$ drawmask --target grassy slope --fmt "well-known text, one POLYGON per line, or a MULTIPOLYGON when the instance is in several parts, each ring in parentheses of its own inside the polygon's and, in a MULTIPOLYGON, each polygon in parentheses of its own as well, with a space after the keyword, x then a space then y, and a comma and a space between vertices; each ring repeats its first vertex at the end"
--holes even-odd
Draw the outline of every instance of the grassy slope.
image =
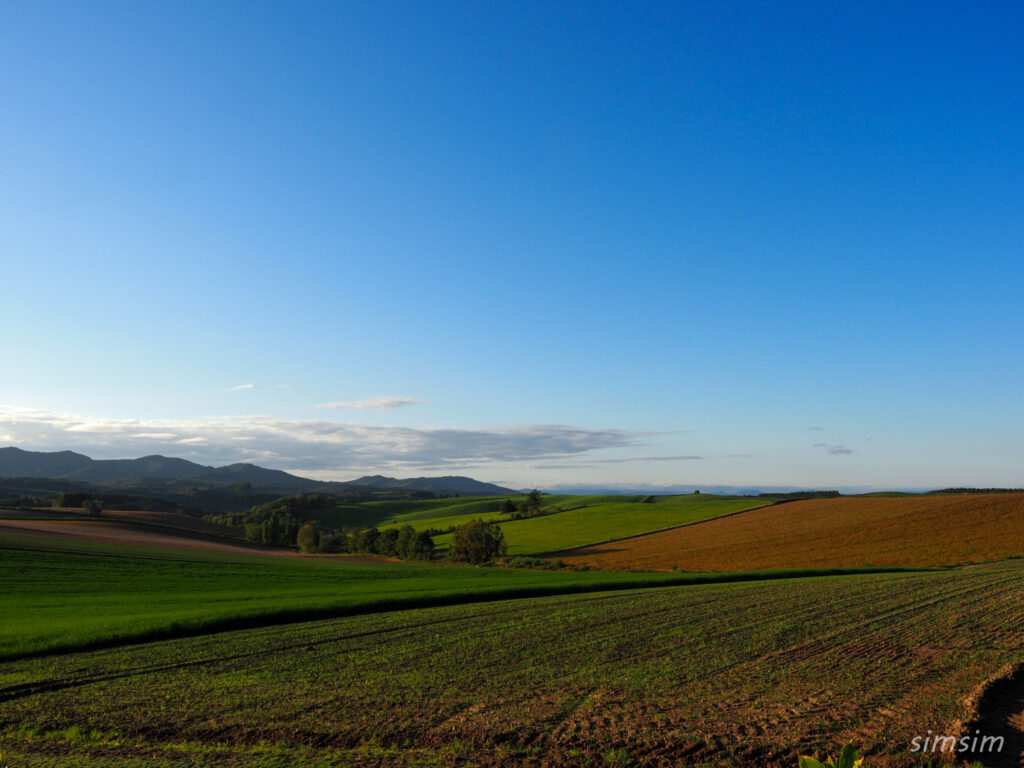
POLYGON ((963 697, 1000 667, 1024 655, 1023 569, 1019 563, 949 572, 796 580, 562 597, 416 610, 260 629, 4 664, 0 735, 12 765, 45 765, 55 768, 181 768, 318 766, 529 765, 796 765, 796 753, 833 752, 849 739, 868 753, 871 768, 920 764, 908 750, 909 738, 927 728, 947 734, 969 718, 963 697))
POLYGON ((1024 494, 961 495, 841 498, 793 502, 687 528, 594 547, 565 558, 568 562, 584 562, 605 569, 667 569, 673 566, 683 570, 700 571, 875 565, 926 566, 985 561, 1024 555, 1024 494))
POLYGON ((542 571, 424 565, 368 561, 352 558, 292 558, 201 553, 67 542, 63 552, 46 551, 54 544, 51 540, 0 536, 0 583, 5 588, 0 606, 0 659, 62 648, 80 648, 150 637, 175 636, 222 629, 424 605, 631 586, 682 583, 693 577, 667 574, 611 574, 596 572, 542 571))
MULTIPOLYGON (((495 497, 461 497, 457 498, 418 500, 410 501, 404 500, 369 502, 341 505, 335 508, 322 510, 313 515, 329 528, 354 527, 387 527, 408 522, 420 528, 431 527, 416 521, 457 516, 482 516, 496 512, 502 498, 495 497)), ((521 497, 510 497, 519 500, 521 497)))
MULTIPOLYGON (((500 523, 510 554, 530 554, 559 551, 598 542, 622 538, 726 515, 742 510, 762 506, 768 502, 749 499, 722 498, 708 495, 653 497, 654 503, 641 503, 642 497, 635 496, 576 497, 564 502, 567 506, 585 502, 588 506, 550 515, 500 523)), ((450 536, 440 536, 435 541, 439 547, 446 548, 450 542, 450 536)))

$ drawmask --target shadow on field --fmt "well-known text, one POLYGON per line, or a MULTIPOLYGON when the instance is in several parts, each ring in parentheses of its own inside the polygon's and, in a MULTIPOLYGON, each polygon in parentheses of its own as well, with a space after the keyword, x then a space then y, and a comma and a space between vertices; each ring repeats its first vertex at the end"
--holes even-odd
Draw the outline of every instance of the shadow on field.
POLYGON ((978 704, 976 719, 966 724, 963 734, 974 740, 975 733, 979 738, 987 736, 1003 739, 1002 749, 997 752, 979 749, 959 753, 958 757, 968 762, 979 761, 987 768, 1020 768, 1024 763, 1024 664, 1020 664, 1012 674, 997 681, 987 688, 978 704))

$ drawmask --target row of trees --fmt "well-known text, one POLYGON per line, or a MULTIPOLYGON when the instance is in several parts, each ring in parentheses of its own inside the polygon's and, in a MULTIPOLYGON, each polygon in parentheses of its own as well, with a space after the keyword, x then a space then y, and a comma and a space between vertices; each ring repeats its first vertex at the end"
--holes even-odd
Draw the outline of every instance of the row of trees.
MULTIPOLYGON (((366 528, 353 533, 339 533, 329 536, 324 536, 315 522, 307 522, 301 526, 297 534, 297 544, 302 552, 350 553, 373 554, 410 560, 430 560, 434 551, 434 542, 428 531, 417 531, 410 525, 388 529, 366 528)), ((506 547, 501 529, 495 524, 479 520, 475 520, 462 525, 453 532, 449 558, 454 561, 476 564, 486 563, 506 553, 506 547)))
POLYGON ((206 515, 204 519, 226 525, 244 528, 246 538, 255 543, 282 546, 296 546, 299 529, 303 526, 303 520, 309 513, 334 506, 339 502, 333 495, 314 493, 279 498, 264 504, 255 506, 244 512, 236 512, 214 515, 206 515))
POLYGON ((241 527, 254 523, 261 523, 271 519, 276 515, 281 520, 285 514, 300 519, 306 517, 309 513, 336 506, 339 502, 338 498, 330 494, 311 493, 278 498, 266 503, 252 507, 245 511, 214 515, 206 515, 204 519, 226 525, 241 527))
POLYGON ((103 507, 101 502, 95 498, 91 493, 79 492, 61 492, 54 500, 53 507, 58 508, 80 508, 91 516, 96 517, 101 516, 103 507))
POLYGON ((541 492, 534 488, 525 498, 517 504, 508 499, 504 499, 499 505, 499 512, 510 516, 514 519, 533 516, 543 513, 541 506, 543 500, 541 492))
MULTIPOLYGON (((283 546, 296 546, 303 552, 370 554, 413 560, 429 560, 435 551, 431 531, 418 531, 410 525, 382 530, 370 527, 355 531, 343 531, 328 535, 322 531, 318 522, 308 519, 318 511, 337 505, 338 498, 325 494, 300 494, 255 507, 242 514, 207 516, 218 522, 243 526, 247 539, 256 543, 283 546)), ((478 564, 488 562, 506 552, 503 534, 496 524, 475 520, 454 529, 449 554, 450 560, 478 564)), ((501 511, 516 516, 539 514, 542 495, 535 489, 516 507, 508 499, 501 503, 501 511)))
POLYGON ((427 531, 417 531, 410 525, 382 530, 375 528, 368 528, 352 533, 341 532, 330 536, 324 536, 315 522, 307 522, 298 530, 296 543, 302 552, 312 552, 374 554, 389 557, 397 557, 408 560, 426 560, 431 558, 434 550, 433 539, 427 531))
POLYGON ((298 532, 302 524, 301 519, 287 512, 269 511, 244 524, 245 537, 254 543, 282 546, 295 546, 298 532))

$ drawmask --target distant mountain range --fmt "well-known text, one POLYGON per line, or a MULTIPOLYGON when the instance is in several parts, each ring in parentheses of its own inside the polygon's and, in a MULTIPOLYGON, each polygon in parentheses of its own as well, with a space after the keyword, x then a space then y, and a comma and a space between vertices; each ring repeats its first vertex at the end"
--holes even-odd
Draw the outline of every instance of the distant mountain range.
POLYGON ((207 466, 179 458, 154 455, 133 459, 97 460, 73 451, 45 452, 26 451, 15 447, 0 448, 0 478, 34 478, 61 479, 97 485, 166 485, 171 483, 187 485, 222 485, 249 483, 255 488, 267 488, 294 493, 309 491, 334 492, 356 487, 390 490, 428 491, 441 494, 480 495, 507 495, 515 492, 499 486, 460 476, 397 479, 377 475, 344 482, 323 482, 297 476, 283 471, 264 468, 250 463, 238 463, 220 467, 207 466))
POLYGON ((349 482, 355 486, 370 487, 388 490, 421 490, 447 494, 456 493, 466 496, 485 495, 501 495, 516 494, 516 491, 462 476, 422 477, 399 479, 378 475, 364 476, 349 482))

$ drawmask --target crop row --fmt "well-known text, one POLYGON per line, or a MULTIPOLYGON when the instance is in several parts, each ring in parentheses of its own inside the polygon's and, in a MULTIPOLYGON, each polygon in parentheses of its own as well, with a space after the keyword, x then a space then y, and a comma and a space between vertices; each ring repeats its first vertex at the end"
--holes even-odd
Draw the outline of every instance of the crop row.
POLYGON ((908 746, 915 734, 952 727, 968 717, 963 698, 996 670, 1024 655, 1024 566, 1006 563, 961 570, 736 583, 531 599, 422 609, 250 630, 7 663, 0 679, 0 741, 27 764, 127 766, 144 759, 147 765, 586 765, 793 764, 794 753, 829 750, 854 739, 876 767, 914 764, 908 746))
POLYGON ((337 557, 325 559, 211 555, 178 550, 144 554, 130 546, 103 545, 91 554, 79 541, 77 551, 61 552, 6 547, 0 537, 0 579, 5 593, 0 605, 0 659, 60 650, 80 649, 148 639, 401 608, 648 585, 659 586, 722 578, 758 578, 758 574, 727 575, 645 574, 528 570, 415 565, 337 557))

